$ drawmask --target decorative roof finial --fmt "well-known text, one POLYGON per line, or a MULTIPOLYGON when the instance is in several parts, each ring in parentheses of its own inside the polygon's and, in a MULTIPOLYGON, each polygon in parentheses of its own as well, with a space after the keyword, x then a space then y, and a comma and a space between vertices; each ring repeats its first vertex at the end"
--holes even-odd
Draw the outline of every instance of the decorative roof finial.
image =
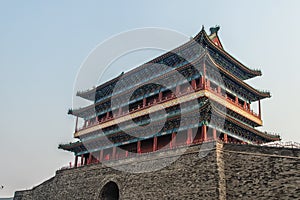
POLYGON ((212 27, 208 30, 210 30, 210 35, 214 34, 215 32, 217 34, 220 28, 220 26, 218 25, 214 26, 216 27, 212 27))
POLYGON ((201 31, 204 31, 204 25, 202 25, 202 27, 201 31))

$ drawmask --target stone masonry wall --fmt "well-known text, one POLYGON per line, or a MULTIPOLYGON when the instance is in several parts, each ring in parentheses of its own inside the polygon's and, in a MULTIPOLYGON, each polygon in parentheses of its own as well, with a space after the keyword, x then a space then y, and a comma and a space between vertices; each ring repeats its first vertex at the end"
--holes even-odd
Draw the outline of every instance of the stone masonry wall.
MULTIPOLYGON (((99 199, 100 192, 102 188, 107 182, 112 181, 116 182, 120 190, 120 199, 131 199, 129 200, 141 199, 218 199, 218 177, 216 159, 216 154, 214 149, 208 149, 209 154, 204 158, 200 159, 198 155, 200 146, 194 146, 187 151, 177 160, 172 164, 158 171, 145 173, 127 173, 119 171, 97 164, 67 170, 57 171, 56 176, 52 179, 36 187, 29 191, 22 192, 16 192, 14 199, 37 199, 41 200, 46 199, 99 199)), ((151 159, 155 159, 159 158, 162 163, 168 158, 164 158, 160 155, 152 154, 149 161, 135 161, 129 164, 133 168, 138 168, 145 164, 151 165, 151 159)), ((175 155, 180 152, 175 151, 175 155)))
POLYGON ((225 144, 222 151, 225 165, 226 187, 226 191, 227 199, 242 199, 246 200, 259 199, 300 199, 300 149, 296 150, 283 148, 265 147, 251 146, 249 145, 225 144))
MULTIPOLYGON (((101 188, 109 181, 114 181, 118 186, 120 190, 120 199, 128 199, 132 200, 139 199, 300 199, 300 173, 299 169, 300 159, 300 149, 297 150, 232 144, 212 143, 209 148, 198 146, 191 147, 178 159, 170 165, 158 171, 143 173, 126 173, 106 167, 101 164, 95 164, 72 169, 57 171, 56 176, 36 187, 31 190, 21 191, 15 193, 15 200, 23 199, 28 200, 36 199, 40 200, 47 199, 100 199, 101 188)), ((154 165, 152 161, 158 159, 162 163, 167 162, 169 158, 183 153, 181 148, 164 152, 148 154, 139 158, 135 158, 117 162, 112 165, 125 166, 135 169, 139 169, 145 165, 154 165)))

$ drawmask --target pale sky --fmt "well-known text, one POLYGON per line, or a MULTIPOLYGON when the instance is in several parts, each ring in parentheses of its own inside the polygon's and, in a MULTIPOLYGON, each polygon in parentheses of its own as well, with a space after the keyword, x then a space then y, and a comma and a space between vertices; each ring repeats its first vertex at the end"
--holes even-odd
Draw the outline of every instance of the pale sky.
MULTIPOLYGON (((298 101, 300 97, 300 61, 298 57, 300 44, 300 1, 225 1, 221 2, 211 1, 157 1, 153 0, 148 2, 134 1, 121 2, 112 1, 101 3, 97 1, 51 1, 47 2, 35 1, 0 1, 0 87, 1 97, 0 101, 1 121, 0 132, 1 136, 0 145, 1 158, 0 173, 0 184, 6 187, 0 191, 0 197, 12 197, 15 190, 29 189, 54 175, 55 171, 74 159, 72 154, 57 149, 58 144, 71 141, 74 128, 74 120, 72 116, 67 115, 67 110, 72 107, 73 84, 80 66, 89 53, 96 45, 115 34, 136 28, 151 27, 159 27, 171 29, 181 32, 189 36, 195 36, 201 29, 202 24, 206 27, 207 33, 210 26, 221 25, 219 35, 225 49, 248 67, 262 69, 263 76, 255 78, 248 83, 259 89, 269 89, 273 98, 262 101, 262 106, 264 126, 262 130, 279 133, 284 141, 295 141, 300 142, 300 135, 298 131, 298 115, 300 108, 298 101)), ((120 68, 116 67, 115 75, 120 74, 120 68)), ((153 54, 148 54, 152 56, 142 58, 147 60, 153 58, 153 54)))

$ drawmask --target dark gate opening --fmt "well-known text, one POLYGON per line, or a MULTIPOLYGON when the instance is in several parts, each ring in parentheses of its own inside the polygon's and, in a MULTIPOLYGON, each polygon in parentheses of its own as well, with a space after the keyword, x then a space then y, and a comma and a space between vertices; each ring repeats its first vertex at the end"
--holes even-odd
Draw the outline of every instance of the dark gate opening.
POLYGON ((111 182, 106 183, 103 187, 101 191, 100 198, 102 200, 119 200, 119 190, 118 186, 115 182, 109 181, 111 182))

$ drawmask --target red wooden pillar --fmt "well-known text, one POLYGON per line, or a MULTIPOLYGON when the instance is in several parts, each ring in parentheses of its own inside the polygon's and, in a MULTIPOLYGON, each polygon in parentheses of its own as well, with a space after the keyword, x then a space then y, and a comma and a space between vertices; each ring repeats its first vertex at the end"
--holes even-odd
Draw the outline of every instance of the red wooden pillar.
POLYGON ((88 160, 86 156, 84 158, 84 165, 87 165, 88 164, 88 160))
POLYGON ((244 109, 247 109, 247 104, 245 100, 243 105, 244 109))
POLYGON ((157 137, 156 135, 153 139, 153 152, 157 151, 157 137))
POLYGON ((238 98, 239 97, 235 96, 235 103, 238 103, 238 98))
POLYGON ((186 144, 191 144, 192 142, 192 132, 193 134, 192 129, 188 129, 187 133, 187 137, 186 144))
POLYGON ((203 141, 207 141, 207 126, 206 125, 202 125, 202 137, 203 141))
POLYGON ((143 107, 145 107, 147 102, 146 103, 146 98, 143 98, 143 107))
POLYGON ((172 142, 171 140, 172 147, 175 147, 176 145, 176 134, 174 131, 172 134, 172 142))
POLYGON ((141 141, 138 141, 137 144, 137 153, 140 154, 141 154, 141 141))
POLYGON ((261 101, 259 99, 258 103, 259 109, 259 117, 261 120, 261 101))
POLYGON ((196 84, 196 80, 194 78, 191 82, 191 85, 194 90, 197 88, 196 84))
POLYGON ((220 95, 221 93, 221 88, 222 87, 218 86, 217 91, 220 95))
POLYGON ((162 95, 163 97, 162 92, 159 92, 158 100, 159 102, 162 101, 162 95))
POLYGON ((91 164, 92 160, 92 153, 89 153, 88 164, 91 164))
POLYGON ((215 128, 213 130, 213 139, 216 140, 217 140, 217 132, 215 128))
POLYGON ((116 147, 114 146, 112 150, 112 159, 115 159, 116 157, 116 147))
POLYGON ((85 165, 84 164, 84 155, 81 155, 81 166, 85 165))
POLYGON ((203 78, 203 85, 202 86, 204 90, 207 89, 207 86, 205 77, 201 77, 203 78))
POLYGON ((109 118, 109 112, 106 113, 106 118, 109 118))
POLYGON ((103 160, 103 150, 104 149, 100 150, 99 162, 102 162, 103 160))
POLYGON ((224 142, 227 143, 228 142, 228 138, 227 134, 224 133, 224 142))
POLYGON ((74 167, 76 168, 78 164, 78 156, 76 154, 75 159, 74 167))
POLYGON ((207 88, 210 88, 210 81, 211 80, 207 79, 207 88))
POLYGON ((204 83, 204 79, 202 75, 200 78, 199 85, 199 86, 202 90, 204 83))

